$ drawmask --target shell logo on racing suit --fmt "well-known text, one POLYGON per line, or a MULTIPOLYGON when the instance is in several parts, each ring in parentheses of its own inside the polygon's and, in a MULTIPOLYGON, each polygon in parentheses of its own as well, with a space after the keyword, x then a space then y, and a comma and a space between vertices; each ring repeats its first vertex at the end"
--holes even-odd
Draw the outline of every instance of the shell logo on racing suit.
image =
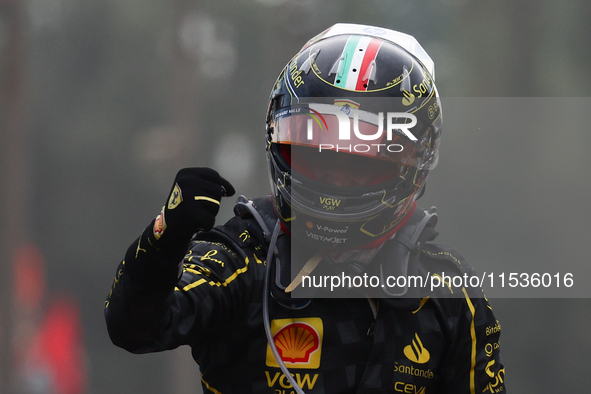
MULTIPOLYGON (((275 344, 283 361, 288 368, 313 369, 319 368, 320 364, 323 330, 322 320, 319 318, 292 318, 288 319, 280 319, 272 320, 271 325, 271 330, 275 344)), ((266 365, 270 367, 280 367, 272 353, 269 345, 267 345, 266 365)))

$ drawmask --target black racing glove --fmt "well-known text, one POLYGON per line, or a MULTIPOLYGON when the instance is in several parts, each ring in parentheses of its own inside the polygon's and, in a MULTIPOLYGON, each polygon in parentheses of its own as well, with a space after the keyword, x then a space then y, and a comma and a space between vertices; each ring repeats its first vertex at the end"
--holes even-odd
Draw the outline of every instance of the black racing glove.
POLYGON ((185 252, 187 245, 192 237, 197 232, 210 230, 214 225, 216 216, 219 210, 221 197, 234 195, 235 191, 232 185, 214 170, 209 168, 184 168, 177 173, 166 204, 160 213, 152 223, 152 230, 148 235, 149 243, 164 254, 171 254, 175 255, 180 252, 185 252))

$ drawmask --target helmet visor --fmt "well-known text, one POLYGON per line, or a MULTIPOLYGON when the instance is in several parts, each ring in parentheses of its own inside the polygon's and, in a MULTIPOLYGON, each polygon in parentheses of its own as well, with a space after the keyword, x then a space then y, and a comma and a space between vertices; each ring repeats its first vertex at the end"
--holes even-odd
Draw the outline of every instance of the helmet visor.
POLYGON ((330 152, 342 152, 362 157, 393 163, 401 166, 422 168, 424 163, 421 154, 424 142, 417 138, 413 132, 417 123, 417 119, 413 114, 404 112, 384 112, 372 113, 347 106, 318 103, 290 105, 276 112, 272 120, 273 131, 271 135, 271 142, 294 146, 312 147, 319 154, 330 152))
POLYGON ((398 165, 387 161, 374 160, 366 156, 337 152, 330 150, 320 152, 313 147, 279 144, 280 152, 292 169, 308 178, 328 185, 344 187, 359 187, 375 185, 388 181, 400 175, 398 165))

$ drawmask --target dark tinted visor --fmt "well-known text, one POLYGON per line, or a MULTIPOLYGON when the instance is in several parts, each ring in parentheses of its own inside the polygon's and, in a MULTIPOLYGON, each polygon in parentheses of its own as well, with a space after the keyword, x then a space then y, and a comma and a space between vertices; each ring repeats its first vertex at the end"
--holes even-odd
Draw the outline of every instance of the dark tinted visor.
POLYGON ((292 169, 309 178, 329 185, 347 187, 357 187, 368 186, 382 183, 399 176, 399 168, 397 164, 381 160, 377 160, 366 156, 356 155, 344 152, 326 151, 320 152, 313 147, 279 144, 280 152, 292 169))
POLYGON ((372 113, 344 106, 325 104, 311 104, 285 107, 277 111, 272 121, 272 142, 280 144, 313 148, 317 153, 340 152, 362 157, 384 161, 410 167, 421 167, 421 161, 417 154, 418 146, 416 139, 412 133, 412 128, 416 123, 416 119, 413 114, 394 112, 372 113))

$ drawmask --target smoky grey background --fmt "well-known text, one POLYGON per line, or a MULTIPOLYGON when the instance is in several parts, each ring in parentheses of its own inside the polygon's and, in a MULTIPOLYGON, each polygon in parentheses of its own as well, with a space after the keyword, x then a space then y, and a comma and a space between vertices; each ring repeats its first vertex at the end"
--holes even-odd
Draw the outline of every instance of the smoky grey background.
MULTIPOLYGON (((252 197, 269 192, 264 151, 264 121, 268 95, 279 71, 308 39, 336 22, 365 23, 399 30, 414 35, 435 61, 437 86, 442 97, 471 98, 474 117, 488 110, 496 124, 507 124, 507 114, 478 106, 484 96, 504 105, 520 97, 573 98, 582 97, 549 127, 513 113, 523 126, 515 129, 465 122, 443 106, 444 123, 439 166, 431 172, 421 206, 437 205, 439 216, 439 243, 454 245, 473 266, 516 271, 564 271, 566 267, 586 267, 590 235, 589 128, 584 122, 569 128, 570 113, 584 119, 591 90, 589 42, 591 4, 585 0, 512 2, 507 0, 324 1, 248 0, 239 1, 29 0, 26 4, 25 62, 23 70, 26 80, 26 122, 28 145, 27 210, 23 218, 29 237, 46 256, 48 288, 69 293, 80 303, 89 372, 88 393, 200 393, 199 373, 186 348, 160 354, 132 355, 110 344, 101 312, 118 264, 128 246, 159 211, 177 170, 184 166, 212 166, 233 183, 239 192, 252 197)), ((591 347, 591 302, 587 299, 505 299, 490 300, 503 329, 501 343, 508 389, 516 393, 587 392, 585 379, 591 347)), ((0 61, 6 62, 8 43, 5 14, 0 19, 0 61)), ((230 218, 233 198, 224 202, 217 223, 230 218)))
POLYGON ((484 288, 488 298, 591 298, 591 269, 588 258, 577 245, 584 245, 590 238, 589 226, 591 211, 586 205, 591 193, 588 173, 591 163, 588 115, 591 99, 584 97, 504 97, 452 98, 444 97, 442 103, 444 121, 440 161, 427 182, 427 191, 424 199, 419 200, 419 204, 425 206, 436 205, 440 216, 437 229, 442 233, 434 242, 452 245, 474 265, 479 276, 486 274, 484 288), (561 274, 558 287, 554 276, 549 287, 529 285, 520 279, 520 286, 511 287, 508 280, 510 273, 561 274), (446 206, 454 201, 438 201, 439 190, 452 190, 457 202, 462 201, 459 211, 451 215, 446 206), (573 283, 571 287, 565 286, 564 276, 568 273, 572 273, 573 283), (461 241, 455 238, 458 231, 466 232, 461 241), (498 275, 505 273, 504 288, 498 275), (494 281, 491 286, 490 274, 494 274, 494 281))
MULTIPOLYGON (((477 280, 461 283, 481 283, 487 298, 591 298, 591 267, 586 255, 578 251, 576 245, 584 245, 590 238, 591 210, 587 206, 590 196, 588 174, 591 164, 588 110, 591 106, 591 97, 442 97, 443 125, 440 160, 437 167, 430 172, 425 196, 417 201, 422 208, 438 207, 439 222, 436 229, 442 234, 432 242, 458 246, 457 232, 467 231, 473 240, 457 247, 462 255, 476 257, 469 260, 476 270, 477 280), (452 187, 466 201, 454 217, 448 210, 442 207, 441 192, 452 187), (466 229, 449 229, 466 218, 466 229), (440 173, 449 174, 449 178, 441 178, 440 173)), ((319 297, 335 297, 330 285, 343 282, 329 280, 327 285, 307 290, 297 289, 293 296, 304 297, 312 293, 319 297)), ((346 293, 341 297, 359 297, 358 292, 346 293)), ((292 259, 296 261, 299 250, 292 250, 292 259)), ((292 278, 298 274, 299 268, 292 268, 292 278)), ((323 283, 318 276, 314 283, 323 283)))

